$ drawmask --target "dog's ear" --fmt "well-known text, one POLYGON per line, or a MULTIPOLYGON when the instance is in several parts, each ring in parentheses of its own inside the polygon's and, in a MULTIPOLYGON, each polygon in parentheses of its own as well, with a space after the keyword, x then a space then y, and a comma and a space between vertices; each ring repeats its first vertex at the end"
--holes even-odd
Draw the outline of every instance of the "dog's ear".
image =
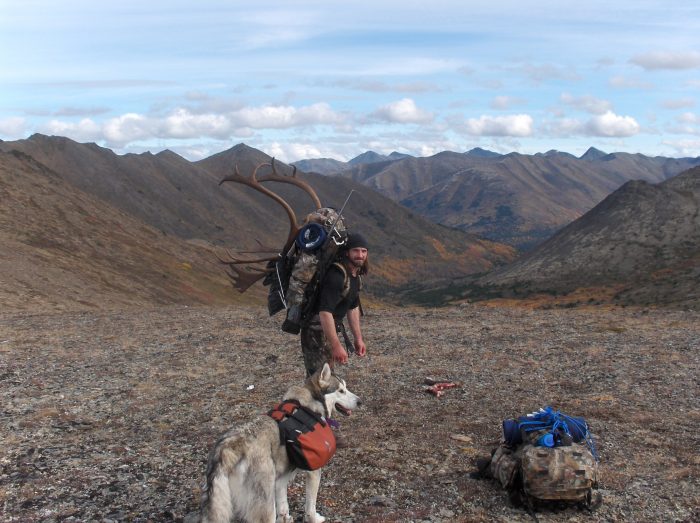
POLYGON ((331 368, 328 363, 325 363, 323 368, 321 371, 319 378, 319 385, 323 388, 329 386, 332 374, 331 368))

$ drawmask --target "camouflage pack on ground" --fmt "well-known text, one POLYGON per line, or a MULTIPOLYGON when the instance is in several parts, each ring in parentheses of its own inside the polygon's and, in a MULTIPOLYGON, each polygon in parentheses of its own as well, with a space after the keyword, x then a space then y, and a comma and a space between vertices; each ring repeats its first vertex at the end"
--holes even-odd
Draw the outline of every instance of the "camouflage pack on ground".
POLYGON ((537 500, 552 501, 590 502, 593 488, 597 487, 597 476, 598 470, 597 463, 588 448, 583 445, 573 443, 572 445, 552 448, 537 446, 526 446, 521 455, 522 488, 526 495, 537 500))
POLYGON ((480 469, 483 475, 497 480, 502 487, 511 493, 511 501, 517 504, 524 503, 530 509, 540 502, 577 502, 594 509, 602 499, 594 490, 597 486, 598 461, 592 436, 585 419, 567 415, 548 406, 516 419, 508 419, 503 421, 503 442, 492 454, 491 459, 484 462, 480 469))
POLYGON ((515 449, 502 445, 496 449, 491 458, 487 475, 495 479, 504 489, 519 496, 511 496, 511 500, 523 502, 531 507, 540 502, 559 501, 581 503, 591 508, 600 503, 600 497, 593 491, 597 486, 598 465, 589 449, 584 445, 573 443, 569 446, 563 446, 551 448, 525 443, 515 449))

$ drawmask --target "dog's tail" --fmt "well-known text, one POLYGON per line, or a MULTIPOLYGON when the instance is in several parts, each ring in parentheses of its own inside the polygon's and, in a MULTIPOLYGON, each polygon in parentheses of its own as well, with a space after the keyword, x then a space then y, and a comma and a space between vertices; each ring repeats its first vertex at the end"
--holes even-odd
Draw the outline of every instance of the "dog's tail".
POLYGON ((221 439, 212 449, 210 453, 206 473, 206 483, 202 492, 200 513, 201 523, 227 523, 231 521, 234 511, 230 486, 228 469, 231 463, 238 461, 239 456, 232 456, 231 450, 224 448, 221 439))

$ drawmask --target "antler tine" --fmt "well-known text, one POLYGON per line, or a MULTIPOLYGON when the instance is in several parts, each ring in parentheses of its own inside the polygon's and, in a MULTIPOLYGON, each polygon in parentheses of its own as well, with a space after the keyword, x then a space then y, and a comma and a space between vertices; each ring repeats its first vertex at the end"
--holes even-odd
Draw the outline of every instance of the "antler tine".
POLYGON ((241 264, 247 264, 258 263, 277 260, 280 257, 277 255, 273 256, 269 256, 262 258, 248 260, 239 258, 230 251, 231 250, 226 249, 226 252, 230 259, 229 260, 225 260, 220 257, 215 252, 215 255, 220 262, 226 264, 232 265, 241 264))
POLYGON ((275 158, 273 157, 270 164, 272 168, 272 173, 257 178, 259 182, 273 181, 295 185, 303 190, 311 197, 316 209, 318 209, 322 207, 321 201, 312 187, 304 181, 296 177, 297 170, 296 166, 293 166, 293 173, 290 175, 279 175, 276 170, 275 165, 275 158))
POLYGON ((251 270, 243 270, 235 266, 229 265, 230 271, 226 271, 227 276, 229 277, 233 285, 238 291, 242 293, 270 272, 269 270, 256 269, 255 271, 251 270))
POLYGON ((214 253, 220 263, 228 265, 228 270, 224 271, 231 281, 233 286, 242 293, 259 280, 272 271, 270 268, 263 269, 256 267, 246 267, 245 269, 235 266, 239 263, 269 261, 270 258, 258 260, 239 260, 227 250, 227 254, 231 257, 231 260, 224 260, 216 252, 214 253))
POLYGON ((262 186, 260 182, 257 178, 257 173, 259 169, 265 165, 270 165, 265 163, 260 163, 254 170, 250 177, 245 177, 241 175, 236 164, 233 174, 226 177, 220 181, 219 185, 227 181, 230 181, 246 185, 271 198, 283 207, 288 217, 290 224, 290 229, 287 241, 285 245, 290 245, 299 231, 299 227, 295 213, 291 206, 279 195, 262 186))

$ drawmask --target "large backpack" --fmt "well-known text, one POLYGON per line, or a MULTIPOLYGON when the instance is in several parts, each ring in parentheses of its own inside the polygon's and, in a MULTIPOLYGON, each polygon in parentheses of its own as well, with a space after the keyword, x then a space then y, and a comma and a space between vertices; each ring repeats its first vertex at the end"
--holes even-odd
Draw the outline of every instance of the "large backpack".
POLYGON ((511 499, 515 504, 523 504, 532 512, 539 504, 555 502, 577 503, 590 509, 600 504, 602 498, 597 491, 598 459, 588 426, 584 419, 571 417, 547 407, 528 415, 503 421, 504 443, 494 451, 489 464, 487 475, 497 480, 503 488, 509 491, 511 499))
MULTIPOLYGON (((293 334, 298 334, 302 325, 308 320, 316 302, 320 285, 330 267, 335 264, 340 250, 347 240, 347 231, 343 220, 336 210, 331 208, 321 208, 307 216, 307 225, 300 230, 291 249, 277 260, 270 263, 269 267, 275 268, 263 281, 263 285, 269 285, 268 298, 268 311, 271 316, 282 310, 287 308, 287 316, 282 326, 283 331, 293 334)), ((345 275, 344 293, 349 281, 344 268, 339 266, 345 275)))
POLYGON ((347 232, 341 214, 354 190, 351 190, 340 211, 323 206, 314 189, 306 182, 297 178, 295 166, 291 175, 280 175, 276 170, 274 157, 270 163, 264 162, 257 165, 248 176, 241 175, 236 165, 233 173, 222 179, 219 183, 232 182, 247 186, 271 198, 284 208, 290 223, 289 235, 280 251, 264 248, 260 250, 232 252, 227 250, 227 255, 224 259, 217 254, 218 261, 228 266, 227 274, 235 288, 243 292, 262 279, 264 285, 268 286, 268 311, 271 316, 287 308, 287 317, 282 326, 283 331, 298 334, 303 323, 307 322, 316 302, 319 286, 329 268, 336 260, 339 250, 347 240, 347 232), (293 185, 307 193, 313 202, 315 211, 310 213, 300 222, 297 218, 295 210, 278 194, 262 185, 267 182, 278 182, 293 185), (266 253, 266 257, 254 259, 246 256, 255 253, 266 253), (260 169, 270 166, 272 173, 259 174, 260 169), (277 252, 272 257, 268 254, 272 252, 277 252))

